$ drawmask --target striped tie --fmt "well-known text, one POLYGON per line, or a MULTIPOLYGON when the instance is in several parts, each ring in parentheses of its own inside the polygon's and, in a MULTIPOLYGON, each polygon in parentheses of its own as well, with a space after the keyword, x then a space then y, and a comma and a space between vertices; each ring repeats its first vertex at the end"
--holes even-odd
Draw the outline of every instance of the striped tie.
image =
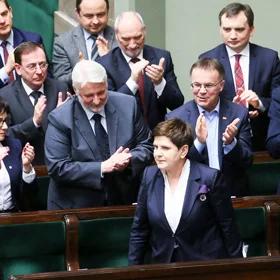
POLYGON ((98 56, 98 48, 96 43, 98 35, 97 34, 93 34, 92 33, 91 38, 93 41, 92 47, 91 50, 91 60, 96 60, 96 59, 98 56))
MULTIPOLYGON (((241 55, 240 54, 236 54, 235 57, 235 64, 234 69, 235 75, 236 93, 236 95, 240 95, 245 90, 243 74, 242 69, 240 63, 240 59, 241 55)), ((247 106, 247 102, 245 101, 244 100, 241 104, 245 106, 247 106)))

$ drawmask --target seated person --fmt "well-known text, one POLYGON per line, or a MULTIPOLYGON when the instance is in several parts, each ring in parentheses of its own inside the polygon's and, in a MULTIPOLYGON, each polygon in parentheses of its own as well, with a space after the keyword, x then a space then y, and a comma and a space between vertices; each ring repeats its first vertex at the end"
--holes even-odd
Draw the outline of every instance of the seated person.
POLYGON ((22 191, 26 188, 36 188, 36 181, 35 179, 36 175, 31 163, 35 156, 34 149, 28 142, 22 150, 20 141, 16 138, 12 138, 7 135, 9 108, 7 104, 0 97, 0 213, 13 212, 20 210, 20 200, 22 191))
POLYGON ((130 265, 143 264, 147 252, 151 247, 151 263, 166 263, 182 261, 204 260, 233 257, 242 257, 242 243, 234 220, 232 204, 227 189, 218 171, 205 165, 188 159, 188 152, 193 142, 192 129, 188 124, 178 119, 171 119, 158 124, 153 131, 154 158, 157 166, 150 166, 145 169, 138 198, 138 202, 130 236, 128 257, 130 265))

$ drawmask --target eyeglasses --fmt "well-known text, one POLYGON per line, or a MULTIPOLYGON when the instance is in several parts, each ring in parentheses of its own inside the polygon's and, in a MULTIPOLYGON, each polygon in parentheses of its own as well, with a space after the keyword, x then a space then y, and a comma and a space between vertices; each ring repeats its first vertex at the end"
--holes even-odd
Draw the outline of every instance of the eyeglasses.
POLYGON ((209 83, 203 84, 196 82, 191 83, 191 88, 192 86, 193 90, 197 91, 201 90, 201 89, 203 86, 206 91, 210 91, 224 80, 221 80, 216 83, 209 83))
POLYGON ((9 122, 9 118, 8 117, 4 119, 0 118, 0 128, 3 128, 1 127, 5 124, 4 123, 8 124, 9 122))
POLYGON ((41 62, 37 63, 32 63, 28 64, 25 66, 28 70, 33 71, 35 71, 37 68, 38 67, 42 70, 46 70, 48 66, 48 63, 44 62, 41 62))

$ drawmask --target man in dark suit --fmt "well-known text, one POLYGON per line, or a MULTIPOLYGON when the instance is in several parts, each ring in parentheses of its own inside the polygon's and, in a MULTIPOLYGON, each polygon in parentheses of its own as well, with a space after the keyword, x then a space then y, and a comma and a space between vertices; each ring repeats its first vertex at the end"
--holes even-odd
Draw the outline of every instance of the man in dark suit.
POLYGON ((0 13, 1 17, 0 26, 0 55, 1 53, 0 60, 0 88, 7 84, 15 79, 14 66, 13 49, 23 42, 30 41, 42 44, 42 39, 40 35, 35 33, 25 31, 12 27, 13 24, 12 19, 13 15, 12 14, 12 9, 9 4, 7 0, 0 0, 0 13))
POLYGON ((252 156, 250 127, 248 119, 248 110, 244 107, 219 97, 225 83, 223 66, 215 59, 200 59, 192 66, 190 71, 194 100, 188 102, 177 109, 167 114, 166 119, 179 118, 191 124, 195 131, 196 137, 194 144, 189 153, 190 159, 199 161, 209 165, 211 167, 221 170, 231 191, 231 195, 236 196, 241 196, 247 194, 247 182, 246 169, 252 164, 252 156))
POLYGON ((136 201, 139 183, 144 168, 152 158, 152 146, 149 140, 149 129, 145 125, 134 98, 114 92, 107 91, 107 77, 105 69, 98 63, 88 60, 82 60, 74 67, 72 75, 73 85, 76 95, 49 115, 49 123, 46 135, 45 150, 49 173, 51 177, 48 196, 48 209, 55 209, 89 207, 120 204, 130 204, 136 201))
POLYGON ((108 79, 108 88, 129 95, 135 96, 141 109, 145 119, 151 129, 159 122, 163 120, 167 108, 172 110, 183 104, 184 98, 178 86, 170 53, 167 51, 146 45, 144 45, 146 32, 143 20, 139 14, 135 12, 124 12, 117 17, 115 24, 115 32, 119 47, 114 49, 106 55, 97 60, 106 68, 108 79))
POLYGON ((62 34, 55 39, 53 49, 53 74, 55 78, 68 82, 69 86, 71 86, 71 72, 76 63, 82 58, 95 60, 99 56, 106 54, 109 50, 117 45, 115 38, 114 30, 108 25, 109 11, 109 0, 76 0, 76 15, 79 22, 79 25, 68 32, 62 34))
POLYGON ((224 43, 200 55, 200 58, 216 58, 223 64, 226 75, 223 96, 229 100, 242 104, 249 107, 253 137, 252 141, 254 150, 265 150, 265 141, 267 133, 268 123, 267 113, 269 108, 272 89, 280 85, 280 64, 277 52, 273 50, 256 45, 249 42, 250 38, 254 31, 254 15, 249 5, 245 5, 238 3, 231 3, 221 10, 219 16, 220 30, 224 43), (240 81, 240 72, 242 78, 240 81))
POLYGON ((0 90, 0 94, 8 103, 10 107, 10 124, 9 131, 12 135, 21 140, 23 145, 28 141, 35 149, 35 155, 34 164, 44 164, 44 144, 45 132, 47 125, 47 116, 50 111, 54 109, 57 105, 62 103, 67 91, 67 85, 62 82, 47 78, 47 70, 48 66, 44 49, 40 44, 29 42, 24 42, 16 48, 14 52, 15 62, 15 69, 20 78, 0 90))

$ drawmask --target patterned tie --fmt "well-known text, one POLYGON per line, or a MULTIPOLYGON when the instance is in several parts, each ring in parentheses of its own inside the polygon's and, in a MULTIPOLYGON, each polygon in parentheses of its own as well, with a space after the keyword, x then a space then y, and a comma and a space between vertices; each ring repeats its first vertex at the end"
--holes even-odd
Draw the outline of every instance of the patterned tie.
POLYGON ((34 106, 37 104, 38 100, 42 93, 39 91, 34 91, 30 94, 34 99, 34 106))
MULTIPOLYGON (((240 63, 240 59, 241 55, 240 54, 236 54, 235 57, 235 64, 234 68, 235 74, 236 92, 236 95, 240 95, 245 90, 244 83, 243 74, 242 69, 240 63)), ((245 106, 247 106, 247 102, 245 101, 244 100, 241 104, 245 106)))
MULTIPOLYGON (((9 55, 7 48, 7 43, 9 42, 5 41, 2 41, 1 46, 3 48, 4 62, 6 65, 9 55)), ((9 79, 10 83, 12 81, 14 81, 14 77, 13 72, 12 70, 9 75, 9 79)))
POLYGON ((110 157, 110 153, 109 144, 108 135, 105 130, 101 123, 101 118, 103 117, 99 114, 94 114, 92 118, 95 122, 94 124, 94 128, 95 132, 96 140, 98 147, 100 147, 100 153, 103 161, 109 158, 110 157))
MULTIPOLYGON (((144 114, 145 119, 146 119, 145 104, 144 91, 145 93, 144 86, 144 75, 142 71, 137 81, 138 89, 138 94, 140 99, 140 103, 142 111, 144 114)), ((136 62, 140 61, 140 59, 136 57, 129 60, 133 63, 137 63, 136 62)))
POLYGON ((97 34, 93 34, 90 36, 93 41, 92 47, 91 50, 91 60, 96 60, 96 59, 98 56, 98 48, 96 43, 98 35, 97 34))

